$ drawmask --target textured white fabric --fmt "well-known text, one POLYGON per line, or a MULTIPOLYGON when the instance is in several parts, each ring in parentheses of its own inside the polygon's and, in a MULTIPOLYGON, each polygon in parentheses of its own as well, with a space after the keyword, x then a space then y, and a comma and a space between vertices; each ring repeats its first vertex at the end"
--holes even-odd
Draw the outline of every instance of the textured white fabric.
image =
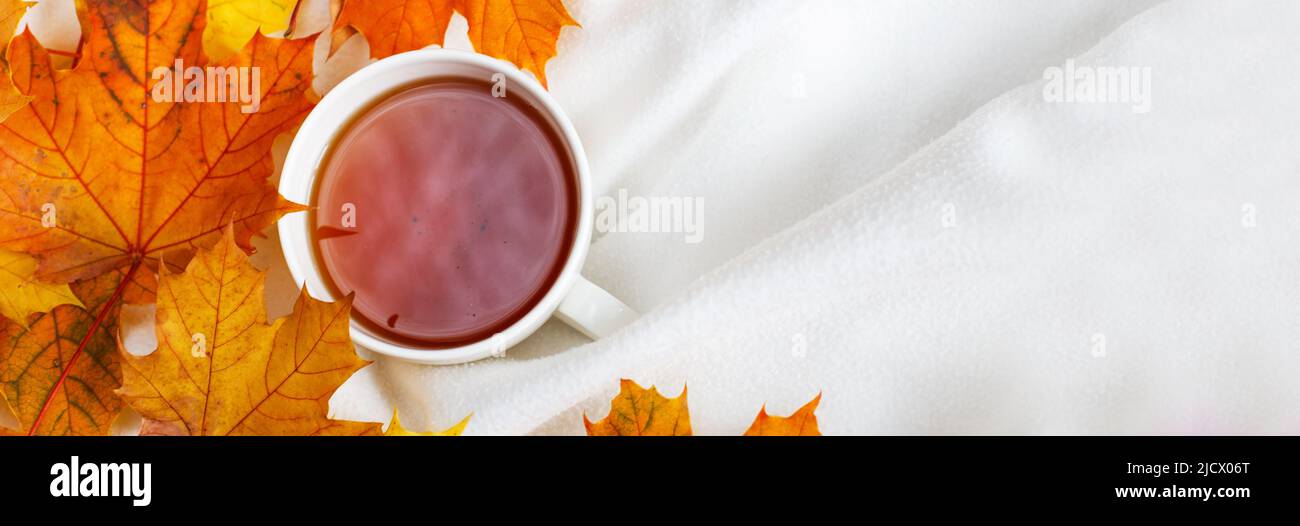
POLYGON ((1296 385, 1300 287, 1298 106, 1293 51, 1300 48, 1295 2, 1186 1, 1140 2, 571 2, 583 29, 566 31, 550 73, 553 91, 578 125, 605 193, 624 187, 636 195, 705 197, 705 239, 691 246, 678 234, 607 234, 595 241, 585 273, 644 313, 640 321, 613 338, 591 344, 555 322, 503 359, 456 367, 425 367, 384 360, 349 383, 332 402, 339 416, 380 420, 393 401, 419 425, 442 427, 473 411, 472 434, 581 433, 581 412, 603 417, 621 376, 673 395, 686 383, 697 433, 740 434, 763 403, 783 414, 823 391, 820 421, 826 433, 1295 433, 1296 385), (1071 60, 1082 66, 1149 66, 1153 81, 1151 113, 1135 115, 1127 104, 1045 103, 1043 69, 1071 60), (1254 229, 1242 216, 1254 210, 1254 229))

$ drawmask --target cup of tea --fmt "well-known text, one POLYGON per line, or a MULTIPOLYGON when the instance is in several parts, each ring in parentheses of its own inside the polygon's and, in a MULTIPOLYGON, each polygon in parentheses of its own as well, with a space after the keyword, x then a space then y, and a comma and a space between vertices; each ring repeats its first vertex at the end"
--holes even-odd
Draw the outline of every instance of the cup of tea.
POLYGON ((353 295, 350 325, 353 342, 377 352, 422 364, 462 363, 505 353, 554 315, 591 338, 604 337, 630 322, 637 315, 621 301, 579 275, 591 240, 594 209, 588 161, 572 124, 547 91, 511 64, 478 54, 444 49, 426 49, 392 56, 360 70, 335 87, 309 114, 291 145, 278 188, 287 200, 307 205, 307 211, 285 215, 277 226, 291 276, 317 299, 334 300, 353 295))

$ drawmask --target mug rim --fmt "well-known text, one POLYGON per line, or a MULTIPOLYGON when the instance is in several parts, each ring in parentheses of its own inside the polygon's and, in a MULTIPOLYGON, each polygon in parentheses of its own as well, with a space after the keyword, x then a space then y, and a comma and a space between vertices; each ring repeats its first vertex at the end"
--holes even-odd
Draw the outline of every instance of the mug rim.
MULTIPOLYGON (((302 123, 285 159, 278 188, 280 195, 291 201, 311 206, 313 188, 328 150, 343 128, 328 123, 339 121, 346 122, 399 86, 412 80, 399 78, 377 87, 366 85, 388 76, 389 80, 405 71, 416 79, 451 76, 446 72, 416 72, 422 66, 455 65, 482 70, 489 78, 498 73, 504 75, 508 90, 524 90, 528 99, 553 125, 568 149, 572 160, 579 207, 573 240, 562 268, 546 293, 529 311, 509 326, 485 339, 452 348, 421 348, 390 341, 371 333, 350 314, 349 320, 350 338, 356 344, 378 353, 421 364, 458 364, 504 354, 505 350, 521 342, 550 319, 578 278, 589 248, 594 213, 588 162, 580 140, 568 116, 544 88, 511 63, 476 53, 440 48, 432 48, 406 52, 379 60, 350 75, 322 98, 302 123)), ((338 301, 326 285, 311 245, 308 211, 288 213, 277 221, 281 247, 294 282, 314 297, 328 301, 338 301)))

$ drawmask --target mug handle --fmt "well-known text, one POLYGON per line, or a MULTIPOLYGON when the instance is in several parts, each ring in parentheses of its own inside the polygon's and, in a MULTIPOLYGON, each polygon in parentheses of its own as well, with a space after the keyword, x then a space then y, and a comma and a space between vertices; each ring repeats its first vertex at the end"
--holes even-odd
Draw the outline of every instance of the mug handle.
POLYGON ((556 317, 593 340, 607 337, 636 319, 638 314, 621 301, 603 289, 579 275, 568 294, 556 310, 556 317))

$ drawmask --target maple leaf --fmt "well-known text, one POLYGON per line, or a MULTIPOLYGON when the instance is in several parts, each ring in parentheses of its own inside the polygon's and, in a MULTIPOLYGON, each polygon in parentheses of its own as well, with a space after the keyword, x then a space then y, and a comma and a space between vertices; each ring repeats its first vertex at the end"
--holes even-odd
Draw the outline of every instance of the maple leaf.
POLYGON ((544 66, 557 52, 556 48, 560 32, 565 25, 579 25, 569 14, 560 0, 459 0, 458 10, 465 16, 469 24, 469 37, 477 51, 498 58, 502 58, 534 73, 543 86, 547 85, 544 66))
POLYGON ((654 386, 647 391, 631 380, 623 378, 620 383, 620 392, 611 402, 611 410, 606 418, 594 423, 590 422, 584 413, 583 420, 588 436, 692 436, 685 386, 678 397, 671 399, 666 398, 658 393, 654 386))
POLYGON ((335 22, 336 29, 351 26, 367 37, 373 57, 380 58, 433 45, 443 45, 446 32, 458 0, 350 0, 344 2, 335 22))
POLYGON ((31 99, 17 91, 17 90, 12 84, 7 75, 0 75, 0 122, 3 122, 10 115, 23 107, 29 103, 31 99))
POLYGON ((211 60, 222 60, 236 53, 246 45, 259 30, 264 34, 272 34, 282 32, 288 28, 290 20, 298 4, 298 0, 208 0, 207 19, 202 41, 204 51, 211 60))
POLYGON ((79 60, 71 70, 55 69, 46 50, 27 31, 12 40, 7 56, 13 83, 30 101, 0 123, 0 248, 30 254, 38 260, 35 278, 52 284, 88 280, 113 291, 104 302, 85 302, 89 321, 70 334, 64 329, 29 333, 47 339, 43 343, 5 349, 0 375, 34 374, 22 365, 35 361, 31 353, 51 348, 55 339, 77 342, 70 354, 49 364, 60 372, 51 386, 25 379, 15 380, 46 397, 34 420, 24 421, 30 435, 48 428, 41 419, 57 406, 82 357, 97 348, 101 331, 115 326, 118 301, 147 302, 154 298, 149 284, 159 263, 183 269, 196 250, 220 240, 224 226, 232 225, 238 245, 251 251, 251 237, 285 213, 300 208, 282 199, 266 179, 274 170, 269 153, 276 135, 293 129, 313 106, 306 93, 310 86, 311 42, 271 39, 255 33, 250 44, 228 60, 213 64, 202 56, 200 41, 206 22, 204 0, 133 2, 86 0, 80 3, 84 37, 79 60), (241 103, 179 103, 153 97, 157 70, 173 68, 178 59, 186 67, 261 68, 260 109, 251 113, 241 112, 241 103))
POLYGON ((220 66, 262 68, 261 109, 244 114, 239 103, 179 103, 154 100, 152 79, 156 68, 171 70, 175 59, 201 66, 197 30, 203 26, 202 7, 193 0, 143 4, 97 0, 88 2, 87 36, 82 59, 71 72, 51 68, 46 51, 26 32, 11 43, 10 63, 16 85, 34 100, 0 125, 0 191, 0 215, 8 216, 0 234, 0 246, 38 256, 38 276, 76 280, 161 258, 181 267, 195 248, 213 242, 228 223, 235 222, 241 246, 250 247, 249 238, 292 207, 266 181, 273 167, 268 154, 276 134, 293 128, 313 105, 304 94, 309 87, 311 43, 255 36, 249 47, 231 61, 220 66), (41 212, 44 205, 53 205, 58 220, 50 227, 41 212))
POLYGON ((123 382, 118 394, 149 423, 149 430, 163 434, 210 435, 259 435, 378 434, 379 424, 330 420, 327 402, 335 390, 355 372, 369 363, 357 357, 349 336, 350 298, 333 303, 316 301, 303 291, 291 315, 267 324, 263 294, 266 274, 253 267, 234 239, 233 229, 214 248, 200 250, 183 274, 171 274, 164 269, 159 279, 156 330, 159 349, 144 357, 121 352, 123 382))
POLYGON ((469 23, 468 36, 476 51, 494 57, 510 61, 521 68, 533 72, 544 87, 547 83, 545 65, 556 54, 559 36, 564 26, 579 25, 569 14, 561 0, 345 0, 336 22, 336 27, 352 26, 361 32, 370 42, 373 57, 380 58, 433 45, 443 45, 453 11, 461 13, 469 23))
MULTIPOLYGON (((12 37, 14 30, 26 11, 27 5, 21 0, 0 0, 0 46, 7 47, 12 37)), ((7 74, 0 74, 0 122, 4 121, 8 116, 29 102, 30 98, 18 92, 7 74)))
POLYGON ((35 280, 35 274, 37 263, 36 259, 24 254, 0 249, 0 313, 11 320, 26 325, 31 314, 38 312, 47 312, 57 306, 67 304, 85 308, 66 284, 48 284, 35 280))
POLYGON ((31 97, 24 95, 17 90, 7 75, 0 74, 0 122, 4 122, 10 115, 27 105, 31 101, 31 97))
POLYGON ((744 436, 820 436, 815 411, 822 396, 818 394, 814 399, 800 408, 789 417, 774 417, 767 414, 765 405, 761 408, 759 414, 746 432, 744 436))
MULTIPOLYGON (((677 398, 669 399, 659 394, 653 386, 647 391, 631 380, 621 379, 620 391, 611 402, 611 411, 605 419, 593 423, 583 414, 583 420, 588 436, 688 436, 692 434, 685 387, 677 398)), ((764 405, 759 413, 744 436, 820 436, 815 411, 821 399, 820 394, 789 417, 769 416, 764 405)))
POLYGON ((0 43, 7 45, 20 21, 25 14, 28 2, 24 0, 0 0, 0 43))
MULTIPOLYGON (((8 365, 0 368, 0 399, 9 404, 17 418, 22 434, 61 435, 106 435, 123 404, 112 392, 120 380, 116 346, 110 334, 116 333, 116 318, 103 310, 99 319, 80 306, 62 305, 39 317, 29 327, 7 322, 0 332, 0 364, 8 365), (55 393, 55 385, 65 386, 55 393), (97 324, 102 330, 89 330, 97 324), (80 355, 81 359, 73 360, 74 355, 80 355)), ((110 279, 83 281, 75 285, 73 292, 87 305, 100 306, 108 303, 123 291, 110 279)))
POLYGON ((398 413, 395 409, 390 423, 384 434, 386 436, 460 436, 463 432, 469 421, 472 416, 467 416, 454 426, 446 430, 442 431, 420 432, 407 430, 402 425, 398 417, 398 413))

